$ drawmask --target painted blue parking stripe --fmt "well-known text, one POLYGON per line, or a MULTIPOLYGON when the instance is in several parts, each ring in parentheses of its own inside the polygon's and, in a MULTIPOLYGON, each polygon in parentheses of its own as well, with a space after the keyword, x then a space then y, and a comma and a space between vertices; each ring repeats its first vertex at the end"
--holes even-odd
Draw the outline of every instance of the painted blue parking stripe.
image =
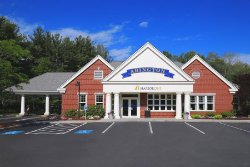
POLYGON ((75 132, 73 133, 75 134, 90 134, 94 131, 92 130, 79 130, 75 132))
POLYGON ((18 130, 14 131, 8 131, 1 134, 5 135, 10 135, 23 134, 25 132, 23 131, 18 130))

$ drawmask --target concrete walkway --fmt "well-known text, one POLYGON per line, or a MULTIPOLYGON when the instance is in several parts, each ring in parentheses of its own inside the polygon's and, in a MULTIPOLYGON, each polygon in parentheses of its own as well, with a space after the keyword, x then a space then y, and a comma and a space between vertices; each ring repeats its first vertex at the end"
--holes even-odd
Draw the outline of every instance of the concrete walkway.
POLYGON ((241 123, 250 123, 250 119, 248 120, 233 120, 217 119, 219 120, 213 119, 183 119, 165 118, 123 118, 121 119, 110 119, 92 120, 62 120, 51 122, 52 123, 76 123, 93 122, 216 122, 241 123))

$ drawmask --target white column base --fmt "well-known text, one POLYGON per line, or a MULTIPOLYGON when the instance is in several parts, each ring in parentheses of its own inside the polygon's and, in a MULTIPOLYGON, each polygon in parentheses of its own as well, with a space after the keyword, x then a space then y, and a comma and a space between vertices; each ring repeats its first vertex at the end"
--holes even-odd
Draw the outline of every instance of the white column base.
POLYGON ((175 119, 182 119, 182 101, 181 96, 182 92, 177 92, 176 95, 176 114, 175 119))
POLYGON ((19 114, 19 116, 24 116, 25 114, 25 97, 23 94, 21 97, 21 110, 19 114))
POLYGON ((121 118, 119 113, 120 111, 119 112, 120 108, 119 103, 120 105, 119 97, 119 93, 115 93, 114 96, 114 118, 116 119, 120 119, 121 118))
POLYGON ((45 102, 46 100, 45 105, 45 111, 44 116, 49 116, 50 112, 49 111, 49 97, 50 96, 46 95, 46 99, 45 102))
POLYGON ((105 115, 104 119, 109 119, 109 115, 111 112, 111 93, 106 93, 106 106, 105 115))

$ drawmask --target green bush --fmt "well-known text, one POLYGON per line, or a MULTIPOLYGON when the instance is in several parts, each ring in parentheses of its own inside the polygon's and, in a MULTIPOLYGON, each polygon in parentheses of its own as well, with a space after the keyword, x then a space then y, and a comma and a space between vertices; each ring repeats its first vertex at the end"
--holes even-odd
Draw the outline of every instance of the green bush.
POLYGON ((194 119, 200 119, 201 117, 201 115, 199 114, 194 114, 190 116, 194 119))
POLYGON ((207 112, 205 115, 205 117, 214 117, 215 115, 215 113, 213 112, 207 112))
POLYGON ((223 118, 230 118, 235 116, 237 114, 234 112, 222 112, 221 114, 223 118))
POLYGON ((218 114, 213 117, 215 119, 222 119, 222 115, 218 114))
POLYGON ((66 117, 72 117, 77 116, 77 111, 74 109, 70 109, 66 111, 65 114, 66 117))
POLYGON ((88 109, 87 113, 87 117, 98 116, 101 118, 104 117, 105 113, 102 105, 91 105, 93 106, 89 106, 88 109))

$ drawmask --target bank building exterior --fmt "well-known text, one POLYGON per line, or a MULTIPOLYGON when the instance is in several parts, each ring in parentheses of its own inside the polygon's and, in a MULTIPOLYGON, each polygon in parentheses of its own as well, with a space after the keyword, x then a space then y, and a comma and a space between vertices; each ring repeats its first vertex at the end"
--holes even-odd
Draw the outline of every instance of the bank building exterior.
POLYGON ((115 119, 130 118, 145 118, 145 110, 150 110, 151 118, 172 118, 181 119, 183 113, 187 114, 189 118, 192 113, 203 114, 207 112, 213 112, 218 113, 233 110, 232 102, 234 93, 238 91, 237 87, 229 81, 214 69, 200 57, 196 55, 184 64, 172 61, 165 56, 150 43, 146 43, 125 61, 121 62, 108 62, 98 55, 94 58, 78 71, 74 73, 57 73, 46 73, 31 79, 28 84, 21 84, 22 88, 11 87, 15 93, 21 95, 21 115, 25 113, 25 95, 44 95, 46 99, 45 110, 45 115, 49 115, 49 96, 58 95, 62 96, 62 109, 61 113, 63 114, 70 109, 78 109, 79 102, 82 109, 84 105, 102 105, 105 110, 105 118, 108 119, 109 113, 113 113, 115 119), (80 97, 78 88, 76 83, 80 84, 80 97))

